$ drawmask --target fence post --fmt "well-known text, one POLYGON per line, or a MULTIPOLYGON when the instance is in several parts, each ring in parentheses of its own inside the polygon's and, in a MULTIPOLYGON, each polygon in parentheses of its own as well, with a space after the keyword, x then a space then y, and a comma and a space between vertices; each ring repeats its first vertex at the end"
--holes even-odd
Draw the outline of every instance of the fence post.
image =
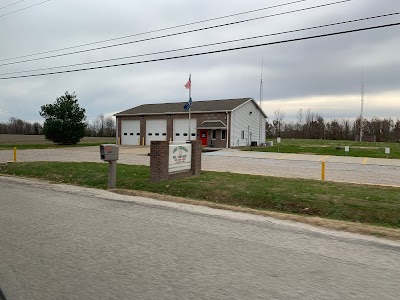
POLYGON ((325 161, 322 161, 321 170, 321 180, 324 181, 325 181, 325 161))
POLYGON ((18 148, 14 147, 14 153, 13 158, 14 164, 17 160, 17 149, 18 148))

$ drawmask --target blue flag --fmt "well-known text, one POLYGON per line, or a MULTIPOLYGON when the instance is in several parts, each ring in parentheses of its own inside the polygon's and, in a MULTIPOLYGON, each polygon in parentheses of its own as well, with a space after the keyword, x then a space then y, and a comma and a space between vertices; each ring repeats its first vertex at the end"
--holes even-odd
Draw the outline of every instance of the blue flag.
POLYGON ((191 108, 192 104, 192 98, 190 98, 188 102, 184 105, 184 110, 187 111, 191 108))

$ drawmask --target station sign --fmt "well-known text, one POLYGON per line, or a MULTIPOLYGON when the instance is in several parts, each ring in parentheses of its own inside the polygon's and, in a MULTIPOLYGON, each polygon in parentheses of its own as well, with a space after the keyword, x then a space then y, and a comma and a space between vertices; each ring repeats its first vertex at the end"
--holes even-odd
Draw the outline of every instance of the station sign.
POLYGON ((178 172, 189 170, 191 169, 192 151, 192 145, 190 144, 178 144, 180 145, 172 144, 174 145, 169 145, 169 158, 168 171, 169 173, 178 172))

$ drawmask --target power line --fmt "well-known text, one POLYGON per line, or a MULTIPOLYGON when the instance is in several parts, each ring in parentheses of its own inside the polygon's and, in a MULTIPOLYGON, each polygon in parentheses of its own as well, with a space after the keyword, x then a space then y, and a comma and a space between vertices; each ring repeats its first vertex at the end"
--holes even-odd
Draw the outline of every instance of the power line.
POLYGON ((18 113, 7 111, 0 110, 0 114, 7 114, 18 115, 22 115, 35 116, 39 116, 39 114, 30 114, 22 113, 18 113))
POLYGON ((366 27, 355 29, 324 34, 292 39, 278 41, 238 47, 217 50, 184 55, 147 60, 132 62, 110 65, 101 66, 86 68, 70 70, 53 72, 37 74, 26 75, 7 77, 0 77, 0 80, 23 78, 34 77, 67 73, 69 73, 92 70, 108 68, 123 66, 141 64, 161 61, 165 61, 183 58, 199 56, 211 54, 220 53, 253 48, 287 43, 319 38, 339 35, 370 30, 391 27, 400 25, 400 22, 396 23, 392 23, 370 27, 366 27))
POLYGON ((400 12, 394 12, 396 13, 391 13, 356 19, 315 26, 274 33, 244 38, 212 43, 201 45, 194 46, 162 51, 154 52, 123 57, 100 60, 96 61, 79 63, 52 67, 12 72, 0 73, 0 77, 2 75, 16 74, 49 70, 84 65, 104 62, 132 58, 168 53, 205 47, 214 46, 223 44, 236 42, 254 39, 273 36, 304 31, 316 29, 345 24, 363 21, 380 18, 392 16, 400 14, 400 12))
POLYGON ((99 50, 131 44, 136 43, 153 40, 174 36, 195 32, 207 30, 227 26, 234 25, 242 23, 261 19, 294 13, 329 6, 339 4, 346 2, 353 1, 351 0, 342 0, 338 1, 325 4, 289 11, 258 17, 243 20, 222 24, 206 27, 180 32, 159 36, 138 40, 116 44, 99 47, 71 52, 60 54, 30 59, 13 62, 8 63, 0 64, 2 66, 17 64, 34 61, 70 55, 99 50))
POLYGON ((4 7, 0 7, 0 10, 14 5, 18 4, 18 3, 26 1, 27 0, 21 0, 16 2, 3 6, 4 7))
POLYGON ((274 8, 286 6, 303 2, 311 0, 299 0, 272 6, 251 10, 233 14, 208 19, 199 21, 192 22, 184 24, 158 29, 148 31, 140 33, 133 34, 125 36, 108 39, 89 43, 83 44, 62 48, 30 54, 14 57, 4 59, 0 59, 0 61, 3 61, 27 57, 44 54, 71 49, 92 45, 126 38, 154 33, 188 26, 227 18, 251 13, 274 8))
POLYGON ((0 18, 5 16, 19 12, 36 6, 43 4, 47 2, 51 1, 53 0, 47 0, 40 2, 23 8, 1 15, 0 14, 0 18))
MULTIPOLYGON (((20 115, 37 116, 37 117, 40 116, 39 111, 38 114, 33 114, 16 112, 12 112, 3 110, 0 110, 0 114, 5 114, 20 115)), ((98 116, 93 115, 86 115, 86 117, 93 118, 99 116, 97 115, 98 116)))

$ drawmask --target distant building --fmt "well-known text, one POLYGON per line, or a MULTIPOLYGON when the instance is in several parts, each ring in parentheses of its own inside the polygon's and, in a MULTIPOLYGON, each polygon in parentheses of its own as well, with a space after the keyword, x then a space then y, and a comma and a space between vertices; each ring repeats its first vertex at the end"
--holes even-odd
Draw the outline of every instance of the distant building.
POLYGON ((184 110, 185 102, 176 103, 144 104, 115 114, 117 122, 117 141, 122 145, 150 145, 150 142, 158 140, 171 141, 201 140, 203 146, 222 148, 227 148, 235 146, 258 145, 265 143, 265 120, 267 116, 253 98, 232 99, 197 101, 193 102, 191 109, 190 138, 189 134, 189 125, 188 112, 184 110))

